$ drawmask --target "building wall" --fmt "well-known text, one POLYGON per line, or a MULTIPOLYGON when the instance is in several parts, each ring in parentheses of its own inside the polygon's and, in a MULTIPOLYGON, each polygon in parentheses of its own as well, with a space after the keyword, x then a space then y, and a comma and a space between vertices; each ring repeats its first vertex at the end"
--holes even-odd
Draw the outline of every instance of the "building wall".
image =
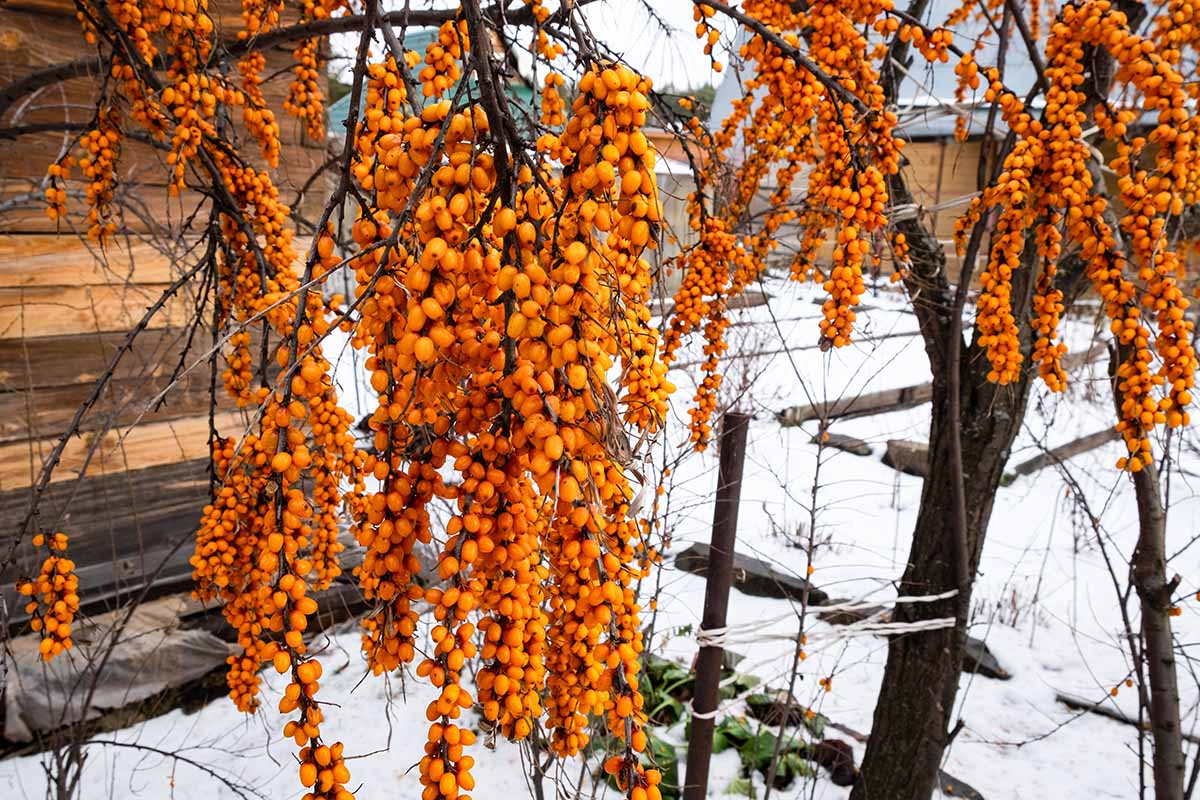
MULTIPOLYGON (((187 218, 200 211, 198 230, 209 212, 206 198, 190 191, 172 198, 165 183, 169 171, 160 151, 126 139, 118 166, 124 222, 104 249, 87 240, 83 198, 69 198, 67 220, 49 220, 42 198, 45 169, 72 140, 73 133, 48 132, 0 142, 0 521, 0 554, 30 507, 31 490, 54 446, 135 325, 177 277, 203 255, 183 232, 187 218)), ((207 364, 184 377, 153 407, 177 363, 200 360, 211 345, 210 335, 200 328, 183 355, 192 333, 187 323, 203 305, 196 280, 151 319, 121 359, 115 378, 80 424, 81 435, 69 441, 39 509, 41 528, 69 534, 85 600, 103 601, 139 588, 150 572, 169 582, 190 577, 188 540, 193 534, 208 491, 207 467, 209 386, 207 364)), ((0 7, 0 87, 37 68, 96 54, 82 37, 71 0, 13 0, 0 7)), ((323 144, 306 141, 301 124, 283 111, 292 60, 289 51, 268 51, 266 75, 282 73, 263 88, 283 133, 284 145, 277 182, 287 203, 326 157, 323 144)), ((95 76, 49 86, 8 111, 0 127, 60 121, 86 122, 92 118, 101 81, 95 76)), ((240 3, 223 0, 213 4, 215 23, 232 34, 240 25, 240 3)), ((0 569, 0 585, 10 591, 14 574, 27 574, 33 566, 33 554, 26 544, 17 563, 0 569)), ((323 198, 319 187, 300 208, 314 214, 323 198)), ((230 408, 221 407, 217 418, 229 429, 238 421, 230 408)), ((76 179, 67 189, 82 194, 84 183, 76 179)))

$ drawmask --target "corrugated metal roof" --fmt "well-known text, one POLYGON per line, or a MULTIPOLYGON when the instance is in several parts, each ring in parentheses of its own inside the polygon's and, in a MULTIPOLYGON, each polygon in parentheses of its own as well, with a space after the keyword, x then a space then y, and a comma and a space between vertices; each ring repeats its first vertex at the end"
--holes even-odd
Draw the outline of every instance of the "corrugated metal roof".
MULTIPOLYGON (((348 93, 327 107, 327 134, 334 136, 341 136, 345 133, 344 123, 350 111, 350 93, 348 93)), ((424 52, 426 48, 437 37, 438 29, 431 27, 409 28, 404 34, 402 42, 406 49, 424 52)))

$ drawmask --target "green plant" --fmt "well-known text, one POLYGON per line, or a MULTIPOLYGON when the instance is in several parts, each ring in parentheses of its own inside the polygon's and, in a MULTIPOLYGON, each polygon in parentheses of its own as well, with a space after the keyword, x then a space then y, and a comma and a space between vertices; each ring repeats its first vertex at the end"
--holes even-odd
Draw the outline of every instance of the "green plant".
MULTIPOLYGON (((742 777, 749 778, 755 771, 767 775, 775 751, 777 735, 771 730, 761 727, 756 731, 746 718, 729 716, 721 720, 714 730, 713 752, 716 754, 732 748, 738 752, 742 767, 742 777)), ((775 774, 775 788, 784 788, 798 777, 805 777, 814 774, 807 758, 808 743, 792 737, 786 743, 780 754, 780 761, 775 774)))

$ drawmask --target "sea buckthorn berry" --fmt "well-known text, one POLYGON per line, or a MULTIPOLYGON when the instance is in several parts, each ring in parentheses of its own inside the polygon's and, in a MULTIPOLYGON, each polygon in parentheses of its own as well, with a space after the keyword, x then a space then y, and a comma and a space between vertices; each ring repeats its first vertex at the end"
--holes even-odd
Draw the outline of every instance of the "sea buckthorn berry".
POLYGON ((24 610, 30 614, 30 627, 41 636, 39 653, 46 662, 74 646, 71 635, 74 618, 79 609, 78 581, 73 561, 66 557, 68 541, 66 534, 56 533, 48 537, 38 533, 32 540, 34 547, 46 549, 47 553, 41 564, 39 574, 33 578, 16 582, 16 589, 19 594, 30 599, 24 610))

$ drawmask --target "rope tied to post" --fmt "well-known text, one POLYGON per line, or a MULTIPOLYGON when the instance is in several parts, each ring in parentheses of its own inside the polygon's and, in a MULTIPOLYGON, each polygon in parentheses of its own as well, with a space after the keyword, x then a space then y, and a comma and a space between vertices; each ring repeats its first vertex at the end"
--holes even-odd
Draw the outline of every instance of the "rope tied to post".
MULTIPOLYGON (((853 624, 833 627, 828 631, 818 631, 805 634, 807 641, 833 641, 863 636, 894 635, 954 627, 957 621, 956 617, 942 617, 910 622, 886 622, 879 620, 877 614, 853 624)), ((724 648, 731 644, 750 644, 770 640, 795 642, 801 633, 771 633, 766 630, 783 621, 796 618, 795 612, 742 624, 697 630, 696 640, 700 647, 724 648)), ((695 708, 695 698, 687 704, 694 719, 712 720, 740 705, 753 695, 762 693, 762 686, 754 686, 709 711, 700 711, 695 708)), ((959 593, 956 589, 933 595, 901 596, 892 601, 892 605, 932 603, 954 597, 959 593)), ((867 601, 849 601, 816 607, 822 612, 854 611, 875 608, 880 604, 867 601)), ((732 675, 719 683, 723 687, 737 680, 738 675, 732 675)))
MULTIPOLYGON (((725 647, 731 644, 759 642, 765 640, 780 640, 795 641, 799 634, 791 633, 770 633, 766 630, 779 623, 797 617, 795 612, 741 624, 710 628, 700 628, 695 635, 700 647, 725 647)), ((909 622, 884 622, 877 619, 876 615, 855 623, 838 627, 834 630, 808 633, 809 640, 840 639, 869 635, 887 635, 940 629, 953 626, 956 622, 955 617, 945 617, 909 622)), ((956 589, 934 595, 901 596, 892 601, 892 605, 930 603, 951 598, 959 594, 956 589)), ((880 604, 867 601, 849 601, 817 607, 822 613, 872 609, 880 604)))

